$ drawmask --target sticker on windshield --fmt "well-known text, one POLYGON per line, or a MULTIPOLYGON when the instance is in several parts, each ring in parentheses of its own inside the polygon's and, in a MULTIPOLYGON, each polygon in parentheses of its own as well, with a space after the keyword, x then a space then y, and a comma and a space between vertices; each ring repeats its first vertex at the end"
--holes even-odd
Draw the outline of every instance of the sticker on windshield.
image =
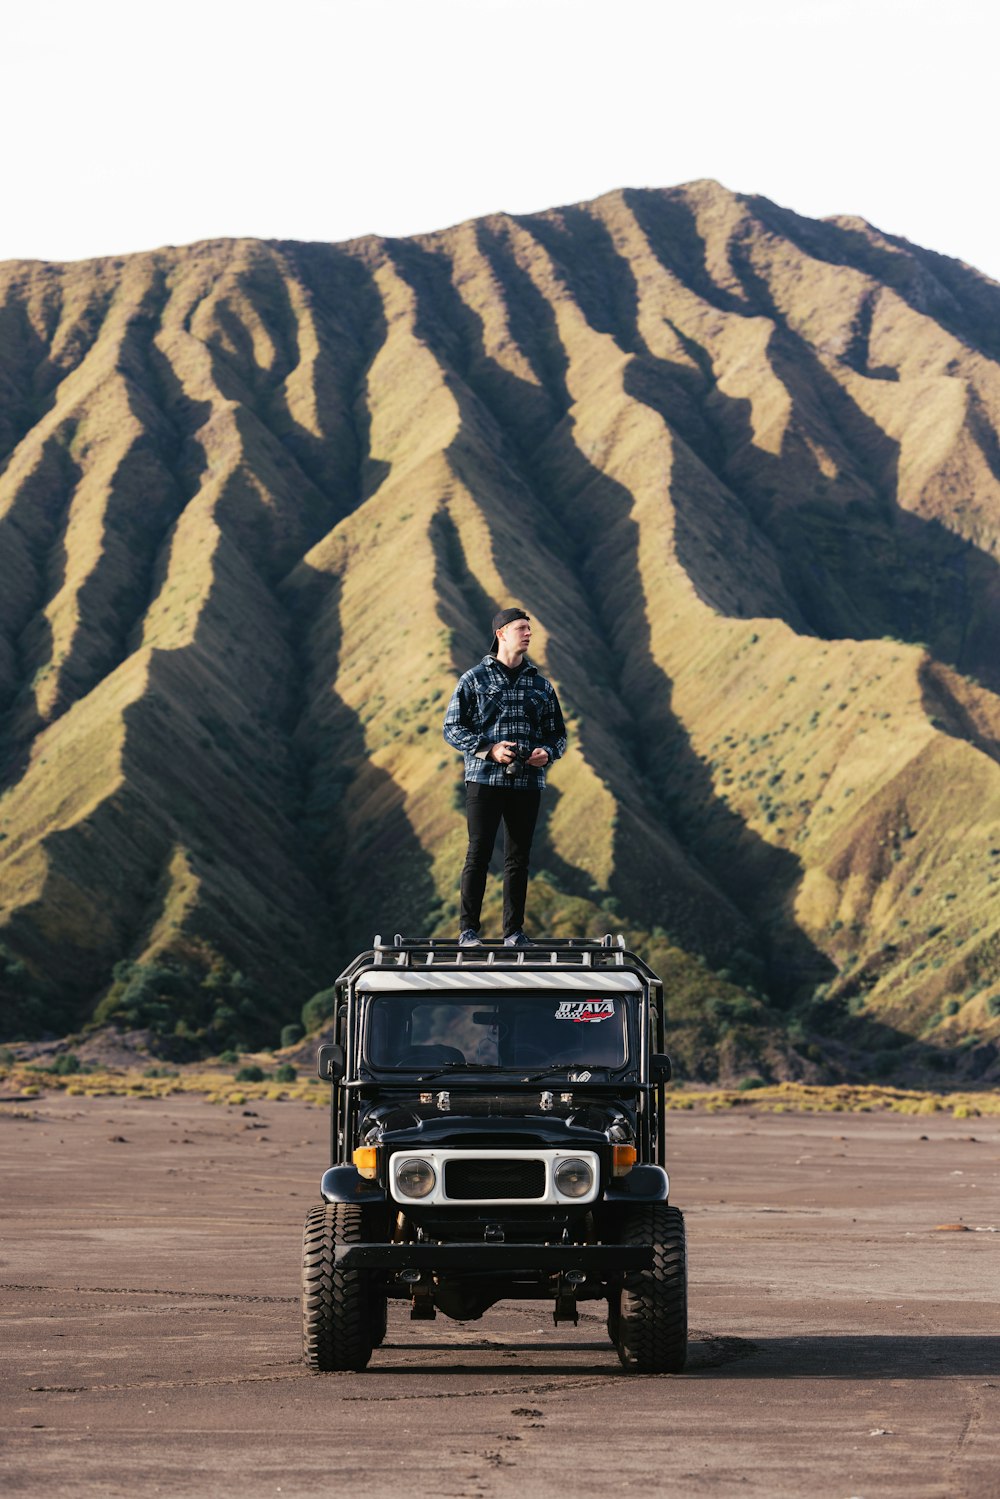
POLYGON ((555 1019, 568 1020, 578 1023, 596 1023, 614 1016, 614 1000, 610 998, 579 1001, 562 1001, 555 1012, 555 1019))

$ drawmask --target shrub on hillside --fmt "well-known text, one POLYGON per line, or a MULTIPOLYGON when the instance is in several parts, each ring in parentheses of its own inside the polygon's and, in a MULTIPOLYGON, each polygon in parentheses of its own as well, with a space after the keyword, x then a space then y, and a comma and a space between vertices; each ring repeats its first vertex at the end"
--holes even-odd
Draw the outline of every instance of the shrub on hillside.
POLYGON ((333 1017, 335 997, 335 988, 328 988, 313 995, 303 1006, 301 1014, 302 1023, 307 1033, 317 1030, 333 1017))
POLYGON ((82 1065, 77 1055, 71 1052, 60 1053, 49 1065, 38 1065, 33 1070, 59 1076, 74 1075, 80 1071, 82 1065))
POLYGON ((30 987, 30 973, 25 963, 12 955, 7 947, 0 943, 0 972, 6 985, 15 991, 26 992, 30 987))
POLYGON ((114 964, 111 986, 94 1013, 96 1024, 115 1023, 124 1027, 149 1030, 162 1039, 160 1044, 176 1061, 225 1048, 233 1051, 258 1049, 273 1040, 275 1019, 259 987, 206 944, 198 943, 182 954, 170 954, 155 962, 141 963, 126 959, 114 964))
POLYGON ((0 1012, 5 1040, 19 1041, 44 1034, 57 1034, 71 1029, 75 1018, 72 1001, 59 992, 49 992, 45 979, 36 975, 4 945, 0 943, 0 1012))
POLYGON ((286 1048, 295 1045, 302 1037, 304 1033, 302 1026, 296 1023, 292 1023, 284 1026, 281 1030, 280 1035, 280 1044, 281 1048, 286 1048))
POLYGON ((238 1069, 235 1074, 234 1079, 237 1082, 261 1082, 266 1080, 267 1074, 257 1064, 249 1064, 238 1069))
POLYGON ((194 986, 190 976, 176 968, 156 963, 145 964, 122 959, 114 965, 112 986, 95 1011, 95 1019, 99 1024, 115 1019, 132 1029, 149 1029, 162 1034, 170 1033, 186 1007, 194 986))

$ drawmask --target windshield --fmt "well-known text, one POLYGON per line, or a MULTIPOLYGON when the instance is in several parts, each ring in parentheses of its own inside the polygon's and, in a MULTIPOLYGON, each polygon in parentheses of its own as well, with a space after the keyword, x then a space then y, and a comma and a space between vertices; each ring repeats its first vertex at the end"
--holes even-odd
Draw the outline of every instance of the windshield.
POLYGON ((371 1066, 421 1071, 458 1066, 533 1069, 549 1067, 621 1068, 627 1060, 626 998, 620 994, 557 993, 491 995, 462 993, 423 995, 393 993, 379 996, 370 1003, 366 1055, 371 1066))

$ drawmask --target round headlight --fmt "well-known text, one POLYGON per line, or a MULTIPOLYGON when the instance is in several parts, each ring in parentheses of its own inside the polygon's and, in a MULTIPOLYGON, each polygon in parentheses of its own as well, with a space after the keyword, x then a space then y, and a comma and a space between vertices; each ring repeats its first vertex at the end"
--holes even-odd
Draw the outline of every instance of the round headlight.
POLYGON ((554 1170, 554 1180, 556 1188, 562 1195, 574 1198, 584 1197, 590 1190, 594 1180, 594 1174, 591 1166, 586 1162, 578 1158, 566 1158, 557 1163, 554 1170))
POLYGON ((431 1163, 421 1158, 403 1158, 394 1164, 394 1177, 398 1191, 406 1197, 421 1198, 429 1194, 436 1184, 436 1173, 431 1163))

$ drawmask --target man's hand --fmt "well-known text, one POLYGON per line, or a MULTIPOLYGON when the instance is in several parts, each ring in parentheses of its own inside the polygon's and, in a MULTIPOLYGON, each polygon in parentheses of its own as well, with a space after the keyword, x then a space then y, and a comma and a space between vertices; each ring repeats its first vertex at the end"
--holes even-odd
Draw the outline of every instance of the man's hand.
POLYGON ((540 747, 536 747, 531 753, 526 762, 530 766, 537 768, 544 767, 548 762, 549 756, 546 750, 540 747))
POLYGON ((517 747, 515 742, 507 741, 502 741, 490 746, 489 757, 501 765, 509 764, 514 761, 517 747))

